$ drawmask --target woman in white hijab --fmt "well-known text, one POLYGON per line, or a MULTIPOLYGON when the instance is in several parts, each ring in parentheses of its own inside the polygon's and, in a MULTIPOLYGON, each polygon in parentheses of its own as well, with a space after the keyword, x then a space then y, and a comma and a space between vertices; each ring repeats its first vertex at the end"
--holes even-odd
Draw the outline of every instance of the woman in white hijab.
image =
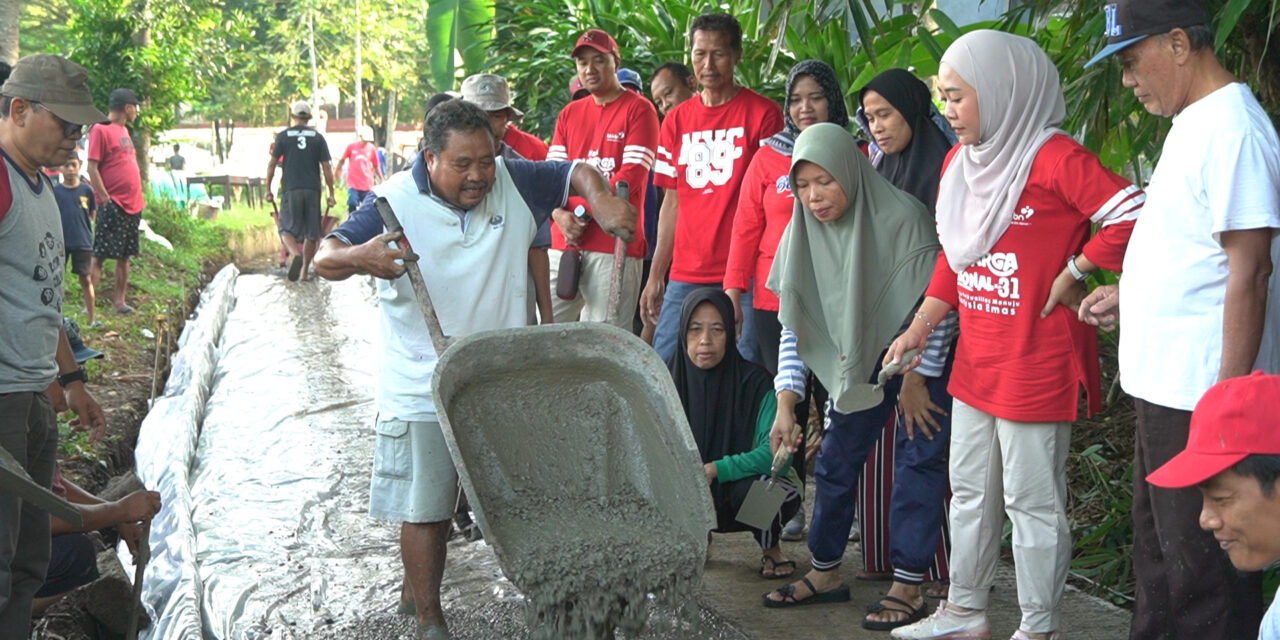
POLYGON ((942 250, 925 298, 909 328, 889 348, 886 362, 900 361, 907 349, 920 348, 949 309, 959 309, 961 328, 949 390, 954 398, 950 455, 952 556, 950 597, 931 618, 893 630, 893 638, 988 638, 991 634, 985 611, 999 556, 1004 511, 1013 523, 1013 548, 1022 618, 1014 640, 1059 638, 1060 602, 1072 548, 1066 512, 1066 456, 1082 389, 1090 414, 1100 407, 1096 331, 1076 320, 1075 308, 1083 295, 1083 280, 1094 268, 1119 268, 1132 226, 1146 197, 1136 186, 1101 166, 1096 157, 1058 129, 1066 111, 1058 73, 1046 54, 1031 39, 983 29, 962 36, 943 55, 938 78, 948 118, 962 144, 945 163, 939 187, 937 217, 942 250), (1102 226, 1091 238, 1091 224, 1102 226))

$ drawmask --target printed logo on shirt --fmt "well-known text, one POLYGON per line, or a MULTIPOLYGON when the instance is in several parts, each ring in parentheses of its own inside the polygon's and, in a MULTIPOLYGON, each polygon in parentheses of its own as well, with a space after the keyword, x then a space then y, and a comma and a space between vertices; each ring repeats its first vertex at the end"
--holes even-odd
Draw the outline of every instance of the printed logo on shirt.
POLYGON ((791 187, 789 181, 789 175, 782 175, 777 180, 775 185, 776 187, 776 193, 780 195, 782 194, 791 192, 791 187))
POLYGON ((1016 253, 988 253, 957 276, 957 284, 960 290, 960 301, 962 306, 969 309, 999 315, 1015 315, 1020 305, 1020 281, 1016 274, 1019 268, 1016 253))
POLYGON ((606 133, 606 142, 623 142, 625 138, 626 132, 624 131, 620 131, 616 133, 606 133))
POLYGON ((65 252, 61 246, 61 242, 51 233, 46 233, 45 237, 39 242, 38 249, 39 262, 35 265, 33 272, 33 280, 42 286, 40 297, 42 303, 47 306, 57 306, 61 310, 55 291, 61 287, 63 282, 63 261, 65 252))
POLYGON ((600 158, 598 150, 592 150, 588 152, 588 157, 583 160, 586 163, 591 165, 599 170, 606 180, 611 180, 614 172, 617 168, 615 158, 609 157, 600 158))
POLYGON ((494 215, 489 221, 491 228, 496 229, 500 228, 502 225, 504 220, 503 216, 499 215, 494 215))
POLYGON ((685 181, 693 189, 703 189, 709 185, 722 186, 732 180, 735 161, 743 155, 744 127, 734 127, 728 129, 710 130, 687 133, 683 134, 678 164, 685 166, 685 181))
POLYGON ((1024 206, 1014 213, 1011 224, 1022 226, 1030 226, 1030 218, 1035 214, 1035 210, 1029 206, 1024 206))
POLYGON ((89 203, 88 196, 80 196, 79 199, 80 205, 79 205, 82 210, 87 211, 89 208, 89 203))

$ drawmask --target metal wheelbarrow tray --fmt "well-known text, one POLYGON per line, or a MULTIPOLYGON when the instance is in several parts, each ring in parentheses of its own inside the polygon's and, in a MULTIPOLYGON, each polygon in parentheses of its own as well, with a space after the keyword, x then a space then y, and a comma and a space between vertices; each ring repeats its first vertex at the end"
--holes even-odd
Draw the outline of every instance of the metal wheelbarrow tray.
POLYGON ((646 594, 656 594, 659 604, 688 605, 688 595, 700 580, 713 511, 701 462, 668 371, 652 348, 626 331, 601 323, 571 323, 481 332, 458 340, 439 358, 433 382, 433 397, 446 442, 481 527, 508 577, 532 602, 530 629, 554 637, 606 637, 612 628, 635 629, 644 625, 646 594))

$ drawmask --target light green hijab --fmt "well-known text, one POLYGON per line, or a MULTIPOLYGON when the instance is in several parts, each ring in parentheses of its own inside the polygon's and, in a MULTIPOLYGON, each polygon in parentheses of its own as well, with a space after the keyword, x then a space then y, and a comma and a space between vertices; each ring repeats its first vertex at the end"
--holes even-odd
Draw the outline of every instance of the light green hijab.
POLYGON ((797 194, 792 219, 782 237, 767 286, 780 297, 780 323, 796 333, 799 355, 830 392, 836 410, 844 414, 874 406, 868 384, 879 357, 918 302, 931 277, 940 247, 934 222, 925 206, 878 175, 849 132, 829 122, 809 126, 796 139, 789 178, 794 186, 798 163, 809 161, 831 173, 849 199, 845 213, 833 223, 820 222, 797 194))

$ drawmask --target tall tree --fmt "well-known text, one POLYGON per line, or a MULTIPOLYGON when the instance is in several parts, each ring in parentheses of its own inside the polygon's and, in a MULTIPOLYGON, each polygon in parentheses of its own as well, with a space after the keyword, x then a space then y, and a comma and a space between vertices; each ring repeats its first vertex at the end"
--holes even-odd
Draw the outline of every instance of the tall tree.
POLYGON ((16 61, 19 55, 19 27, 22 10, 22 0, 0 0, 0 61, 12 64, 16 61))

